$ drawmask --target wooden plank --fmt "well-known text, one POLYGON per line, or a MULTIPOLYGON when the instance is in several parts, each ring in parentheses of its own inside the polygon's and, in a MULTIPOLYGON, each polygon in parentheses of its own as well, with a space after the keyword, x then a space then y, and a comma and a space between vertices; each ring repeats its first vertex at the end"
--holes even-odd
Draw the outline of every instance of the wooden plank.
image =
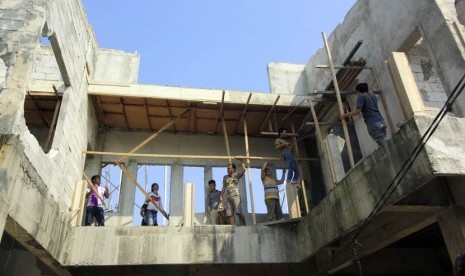
MULTIPOLYGON (((307 194, 305 184, 305 182, 303 178, 303 172, 300 163, 297 163, 299 171, 301 181, 301 185, 302 189, 306 211, 307 216, 308 215, 310 210, 309 209, 308 201, 307 198, 307 194)), ((294 136, 293 139, 294 146, 295 152, 297 157, 300 157, 300 154, 297 142, 296 136, 294 136)), ((295 133, 295 128, 293 122, 291 125, 292 132, 295 133)), ((309 178, 310 183, 312 182, 311 179, 310 171, 307 173, 309 173, 310 179, 309 178)))
POLYGON ((228 157, 229 163, 232 163, 231 155, 230 150, 228 136, 226 125, 223 117, 221 117, 222 126, 223 130, 223 132, 225 143, 226 150, 228 157))
MULTIPOLYGON (((331 69, 331 74, 336 93, 337 100, 338 102, 339 114, 343 116, 344 112, 341 96, 339 92, 339 87, 336 76, 335 70, 334 68, 330 50, 326 36, 327 35, 323 32, 322 34, 325 46, 326 51, 331 69)), ((348 152, 351 168, 354 168, 355 166, 352 149, 351 145, 350 138, 346 122, 345 120, 342 120, 342 124, 343 128, 344 136, 348 152)))
POLYGON ((275 100, 273 105, 270 108, 267 114, 263 120, 260 126, 259 130, 262 130, 265 124, 266 124, 270 117, 273 111, 274 110, 277 103, 280 98, 280 95, 278 95, 275 100))
POLYGON ((54 135, 56 127, 58 115, 61 107, 61 102, 59 99, 56 104, 54 115, 52 121, 51 126, 48 133, 46 143, 44 149, 45 152, 47 152, 50 150, 54 135))
POLYGON ((247 109, 249 103, 252 96, 252 93, 250 93, 248 97, 247 101, 242 111, 239 119, 236 126, 235 130, 236 134, 239 130, 239 128, 243 123, 244 119, 247 109))

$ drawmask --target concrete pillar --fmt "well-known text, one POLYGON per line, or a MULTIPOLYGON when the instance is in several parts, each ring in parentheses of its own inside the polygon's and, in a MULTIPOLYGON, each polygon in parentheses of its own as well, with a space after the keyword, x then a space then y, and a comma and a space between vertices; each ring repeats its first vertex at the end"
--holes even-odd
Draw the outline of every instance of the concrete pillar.
MULTIPOLYGON (((204 197, 205 213, 209 212, 208 211, 207 194, 208 196, 209 190, 208 181, 212 180, 213 178, 212 167, 210 166, 205 166, 204 169, 204 197)), ((217 184, 218 186, 218 183, 217 184)))
POLYGON ((331 134, 329 134, 326 139, 327 146, 329 151, 329 158, 331 158, 336 178, 336 182, 338 182, 344 178, 345 174, 345 172, 341 155, 341 152, 339 144, 340 140, 344 140, 338 136, 331 134))
POLYGON ((183 215, 183 202, 182 198, 183 194, 183 165, 174 163, 172 166, 171 172, 170 195, 170 217, 169 226, 177 226, 181 222, 183 215))
MULTIPOLYGON (((247 225, 251 225, 252 224, 251 217, 249 220, 247 205, 247 192, 245 179, 247 178, 247 174, 248 172, 246 171, 239 181, 239 187, 241 202, 242 213, 243 213, 246 219, 246 223, 247 225)), ((239 225, 239 219, 236 215, 235 218, 236 225, 239 225)), ((239 166, 242 166, 238 164, 238 169, 240 169, 239 166)))
POLYGON ((438 215, 438 221, 442 234, 444 240, 452 263, 455 263, 455 259, 461 252, 465 250, 465 207, 461 206, 452 206, 438 215))
POLYGON ((190 227, 194 226, 195 217, 194 212, 194 195, 195 185, 192 183, 185 183, 184 188, 184 211, 183 222, 183 226, 190 226, 190 227))
POLYGON ((301 217, 300 207, 299 202, 297 191, 297 185, 292 185, 287 183, 286 186, 286 192, 288 207, 289 214, 289 218, 297 218, 301 217))
MULTIPOLYGON (((125 174, 123 173, 121 181, 119 201, 118 202, 118 209, 116 213, 106 213, 106 226, 132 226, 133 220, 135 193, 136 187, 132 180, 125 174)), ((132 159, 128 159, 125 163, 126 168, 137 180, 137 173, 138 165, 136 161, 132 159)))
POLYGON ((73 196, 70 208, 69 207, 70 213, 70 224, 77 227, 83 225, 85 217, 86 206, 85 205, 86 200, 85 198, 86 190, 88 186, 86 180, 77 180, 74 186, 73 196))
POLYGON ((417 87, 412 71, 410 67, 409 62, 404 52, 393 52, 389 58, 387 62, 390 74, 396 90, 398 96, 402 105, 403 112, 406 119, 411 119, 415 113, 421 112, 425 110, 422 98, 420 93, 417 87))

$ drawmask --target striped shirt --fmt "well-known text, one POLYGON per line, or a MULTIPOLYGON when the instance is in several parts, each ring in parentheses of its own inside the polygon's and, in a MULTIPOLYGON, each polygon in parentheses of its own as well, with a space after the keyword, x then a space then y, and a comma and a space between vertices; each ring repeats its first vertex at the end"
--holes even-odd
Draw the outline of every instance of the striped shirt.
POLYGON ((277 180, 268 176, 266 176, 262 181, 264 186, 265 198, 266 199, 279 199, 279 190, 277 180))

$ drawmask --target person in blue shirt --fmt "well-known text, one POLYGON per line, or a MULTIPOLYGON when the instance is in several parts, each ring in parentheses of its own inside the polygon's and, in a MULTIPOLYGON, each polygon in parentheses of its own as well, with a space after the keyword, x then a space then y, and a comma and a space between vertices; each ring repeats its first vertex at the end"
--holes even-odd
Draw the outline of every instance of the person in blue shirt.
POLYGON ((375 95, 368 91, 368 85, 365 83, 358 83, 355 89, 357 93, 356 109, 349 113, 340 115, 341 120, 359 115, 361 112, 364 119, 368 131, 370 135, 373 139, 378 145, 382 145, 386 143, 386 132, 387 126, 383 117, 379 111, 377 103, 377 99, 375 95))

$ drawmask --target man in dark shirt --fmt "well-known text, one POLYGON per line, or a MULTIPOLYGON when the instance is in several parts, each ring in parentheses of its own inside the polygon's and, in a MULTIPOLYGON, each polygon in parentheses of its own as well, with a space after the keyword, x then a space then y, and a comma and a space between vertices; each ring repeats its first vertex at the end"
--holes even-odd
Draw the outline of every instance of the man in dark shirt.
POLYGON ((386 130, 387 126, 385 122, 383 117, 379 111, 377 103, 377 99, 375 95, 368 91, 368 85, 365 83, 359 83, 356 87, 357 96, 356 109, 353 111, 346 114, 342 114, 340 117, 341 120, 355 116, 362 113, 368 131, 370 135, 377 144, 381 145, 385 144, 386 134, 386 130))
POLYGON ((219 223, 218 213, 221 202, 220 201, 220 191, 216 190, 216 184, 215 180, 210 180, 208 183, 209 187, 209 191, 207 195, 207 201, 208 211, 207 215, 210 219, 211 224, 215 225, 219 223))

